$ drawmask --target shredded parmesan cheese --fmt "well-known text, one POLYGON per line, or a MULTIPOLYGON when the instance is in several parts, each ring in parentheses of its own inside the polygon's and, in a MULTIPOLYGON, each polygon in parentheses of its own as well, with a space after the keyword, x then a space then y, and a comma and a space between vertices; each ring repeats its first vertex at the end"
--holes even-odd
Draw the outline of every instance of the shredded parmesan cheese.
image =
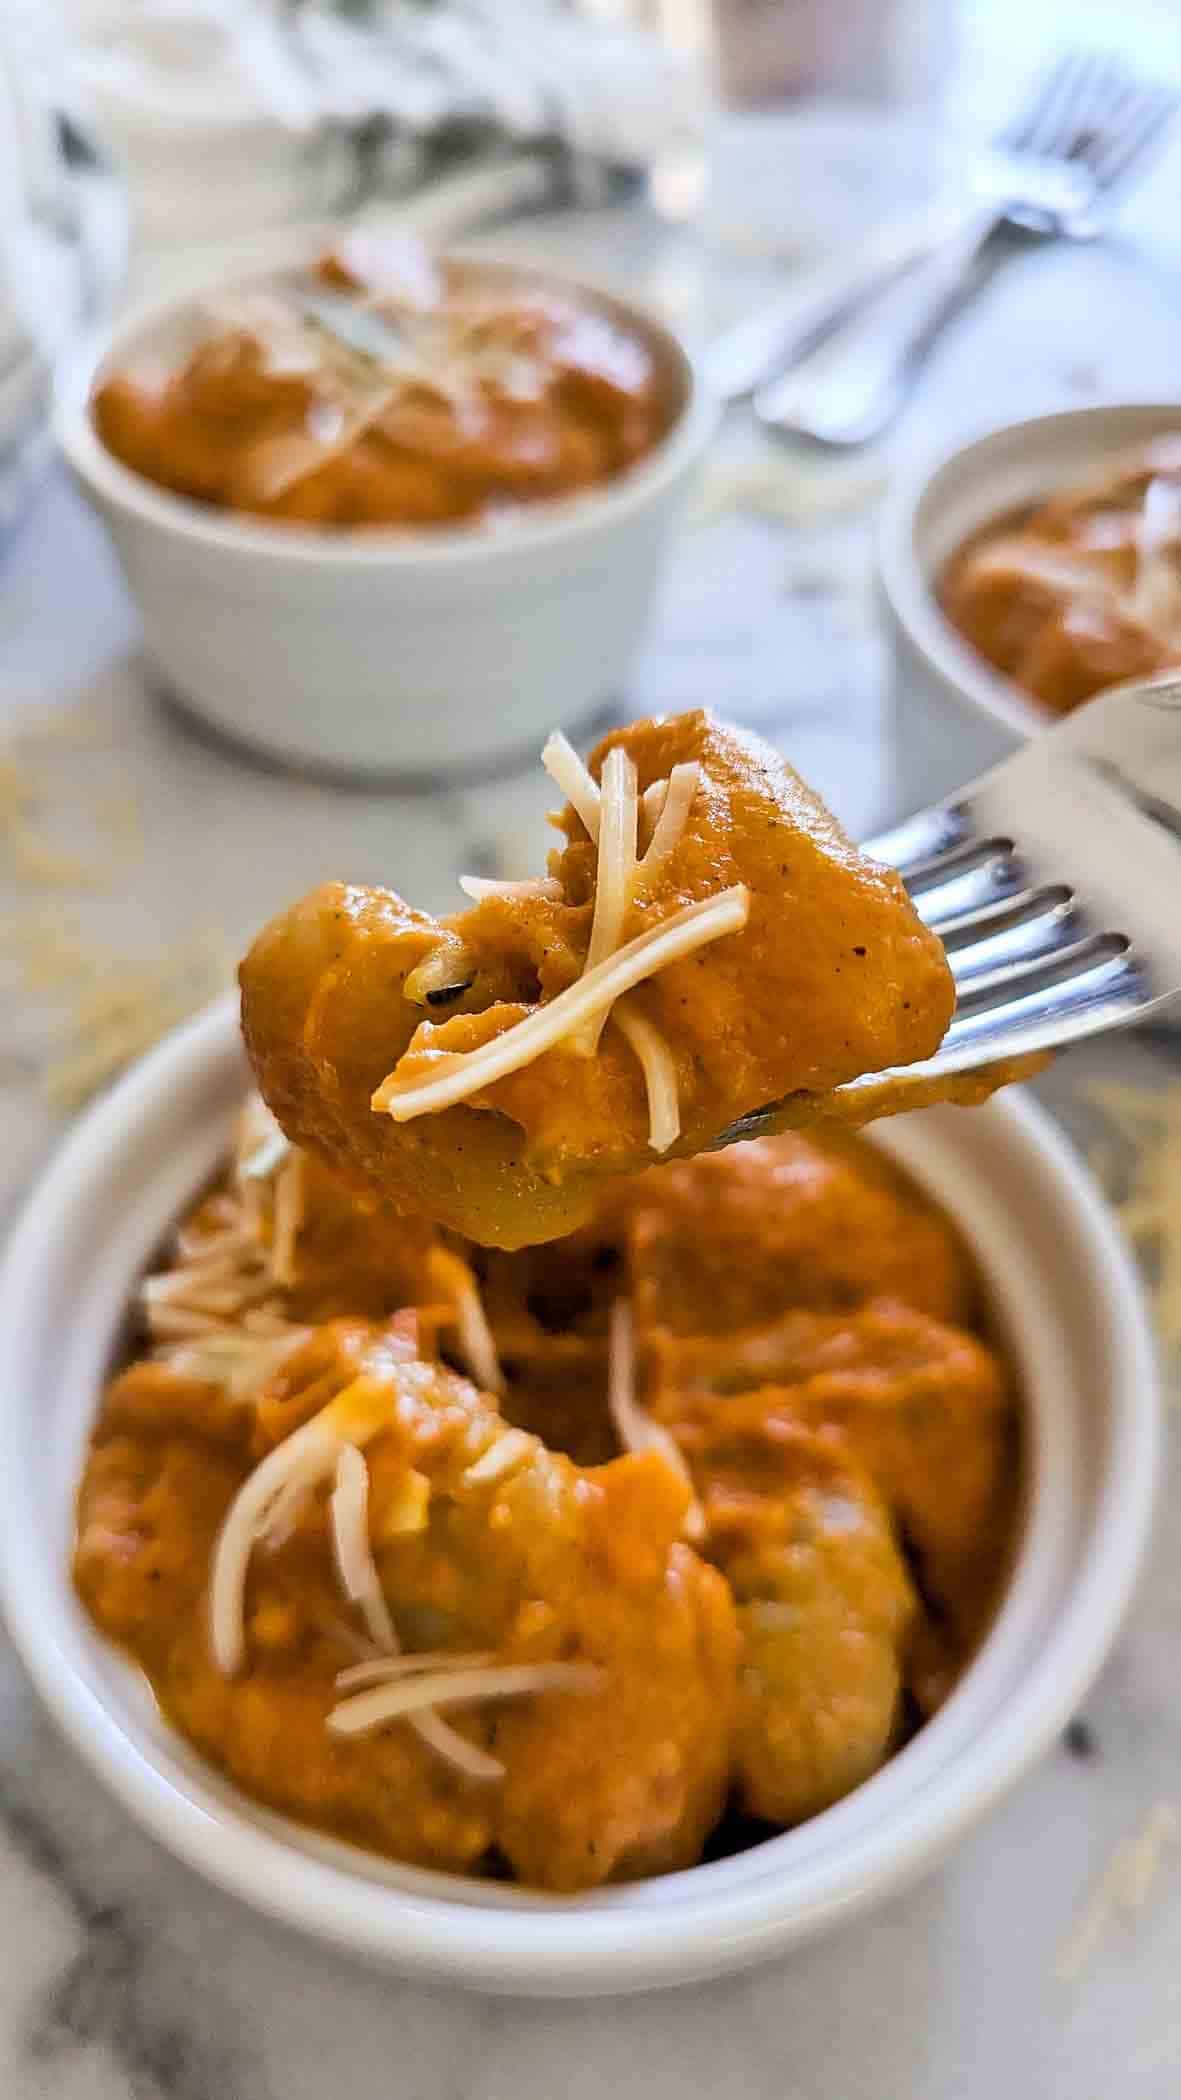
MULTIPOLYGON (((638 803, 636 768, 628 753, 618 745, 610 751, 604 764, 600 796, 600 821, 594 910, 589 944, 583 974, 588 975, 618 952, 636 870, 638 803)), ((567 1047, 585 1057, 595 1054, 608 1011, 604 1007, 570 1035, 567 1047)))
MULTIPOLYGON (((490 1654, 443 1654, 429 1657, 401 1655, 398 1637, 372 1555, 368 1531, 368 1470, 362 1453, 350 1443, 341 1450, 337 1465, 337 1482, 332 1501, 333 1534, 338 1567, 347 1595, 361 1608, 371 1639, 382 1654, 339 1674, 336 1684, 391 1683, 409 1676, 481 1668, 495 1660, 490 1654)), ((426 1747, 468 1778, 485 1781, 503 1778, 504 1766, 452 1728, 431 1706, 409 1716, 410 1725, 426 1747)))
POLYGON ((291 1152, 291 1144, 275 1118, 257 1093, 251 1093, 240 1115, 234 1161, 234 1176, 239 1184, 272 1178, 291 1152))
POLYGON ((593 842, 598 843, 600 820, 600 790, 584 763, 561 732, 554 731, 548 739, 541 754, 542 764, 581 820, 593 842))
POLYGON ((1181 535, 1181 486, 1174 480, 1158 476, 1148 482, 1137 533, 1137 568, 1129 602, 1130 616, 1164 639, 1174 641, 1181 633, 1181 571, 1177 565, 1181 535))
POLYGON ((561 882, 551 877, 532 878, 519 880, 502 880, 462 875, 458 879, 461 890, 473 901, 478 902, 490 897, 515 898, 534 898, 561 902, 564 894, 561 882))
POLYGON ((657 1152, 667 1151, 681 1132, 677 1072, 675 1060, 667 1042, 655 1025, 624 999, 613 1007, 612 1018, 640 1062, 647 1092, 649 1113, 649 1144, 657 1152))
POLYGON ((608 1351, 608 1409, 623 1450, 634 1453, 654 1451, 663 1456, 689 1488, 690 1500, 684 1524, 684 1535, 692 1541, 700 1541, 705 1533, 704 1514, 694 1492, 689 1468, 676 1441, 665 1427, 653 1421, 636 1397, 636 1372, 634 1326, 631 1307, 627 1300, 618 1299, 611 1306, 608 1351))
POLYGON ((1075 1924, 1060 1949, 1055 1966, 1055 1973, 1062 1982, 1073 1982, 1082 1973, 1114 1921, 1129 1918, 1144 1906, 1155 1882, 1165 1848, 1173 1843, 1181 1830, 1181 1818, 1174 1803, 1158 1800, 1133 1836, 1121 1840, 1094 1885, 1075 1924))
POLYGON ((210 1584, 210 1634, 214 1659, 225 1676, 236 1675, 245 1662, 244 1596, 249 1562, 260 1529, 280 1492, 293 1482, 310 1489, 333 1476, 344 1444, 361 1446, 389 1424, 391 1417, 391 1390, 382 1378, 361 1374, 310 1421, 289 1436, 262 1460, 241 1487, 224 1521, 215 1547, 210 1584))
POLYGON ((427 1080, 399 1081, 396 1067, 375 1092, 370 1106, 401 1122, 448 1107, 518 1070, 561 1041, 583 1021, 610 1007, 617 998, 667 965, 746 925, 751 893, 741 884, 696 902, 626 944, 609 959, 491 1041, 470 1052, 452 1054, 439 1060, 440 1069, 427 1080))
MULTIPOLYGON (((599 785, 562 734, 555 731, 544 746, 543 762, 588 831, 598 855, 588 951, 577 983, 492 1041, 469 1053, 442 1054, 434 1075, 422 1083, 400 1082, 396 1067, 372 1096, 371 1107, 401 1121, 448 1106, 521 1067, 560 1042, 573 1055, 593 1057, 613 1007, 623 992, 675 956, 660 948, 658 962, 644 945, 677 928, 692 928, 722 906, 709 937, 740 924, 749 911, 749 893, 739 887, 677 913, 661 927, 623 946, 623 929, 636 889, 650 884, 683 836, 702 773, 696 761, 676 764, 667 779, 654 782, 640 795, 634 761, 622 745, 613 746, 605 760, 599 785), (626 974, 642 955, 649 963, 637 976, 626 974), (588 1002, 587 992, 596 988, 605 995, 588 1002)), ((665 1152, 681 1132, 677 1069, 670 1048, 647 1017, 631 1008, 619 1010, 619 1028, 640 1062, 648 1096, 650 1145, 665 1152)), ((425 1002, 445 992, 463 963, 449 960, 453 947, 464 953, 457 936, 451 936, 406 979, 406 995, 425 1002)), ((474 902, 489 897, 563 899, 563 886, 555 876, 511 881, 462 876, 459 885, 474 902)), ((466 989, 471 977, 454 981, 453 989, 466 989)), ((695 939, 675 954, 691 952, 695 939)))
POLYGON ((483 1669, 447 1670, 376 1687, 343 1701, 328 1715, 327 1726, 332 1733, 343 1736, 366 1735, 394 1720, 431 1707, 456 1707, 497 1699, 530 1696, 551 1691, 589 1693, 601 1688, 604 1674, 597 1666, 572 1662, 494 1665, 483 1669))
POLYGON ((785 458, 769 455, 739 464, 721 464, 709 470, 691 516, 694 523, 706 524, 734 514, 745 514, 793 527, 816 525, 866 512, 879 501, 887 486, 887 475, 872 471, 809 472, 785 458))
POLYGON ((502 1762, 468 1741, 463 1735, 453 1728, 433 1708, 406 1717, 425 1746, 468 1778, 484 1782, 494 1782, 505 1778, 505 1768, 502 1762))
POLYGON ((276 1176, 270 1265, 272 1278, 276 1284, 286 1288, 295 1282, 295 1257, 297 1237, 304 1213, 305 1162, 303 1154, 294 1150, 283 1157, 276 1176))
POLYGON ((288 1326, 285 1333, 270 1338, 230 1331, 209 1332, 179 1346, 172 1344, 155 1353, 178 1374, 222 1387, 232 1399, 244 1398, 274 1375, 288 1356, 296 1352, 312 1331, 306 1327, 288 1326))
POLYGON ((365 1689, 380 1683, 399 1681, 410 1676, 443 1671, 482 1669, 496 1663, 495 1651, 476 1651, 464 1652, 436 1650, 413 1653, 382 1655, 347 1667, 336 1673, 335 1684, 340 1691, 365 1689))
POLYGON ((670 782, 668 778, 655 780, 639 797, 639 839, 642 853, 648 849, 668 796, 670 782))
POLYGON ((540 1448, 536 1437, 513 1427, 496 1439, 480 1457, 466 1468, 462 1476, 462 1483, 468 1487, 485 1485, 500 1481, 540 1448))
POLYGON ((349 1600, 360 1608, 371 1638, 380 1647, 393 1651, 397 1648, 397 1637, 372 1553, 369 1532, 369 1479, 367 1463, 361 1451, 353 1444, 345 1444, 340 1451, 337 1463, 335 1485, 330 1504, 334 1546, 340 1578, 349 1600))
POLYGON ((303 481, 349 452, 360 437, 379 421, 397 397, 399 387, 382 383, 360 398, 351 415, 339 411, 334 415, 328 403, 322 404, 318 430, 310 425, 307 431, 275 438, 265 448, 258 446, 257 455, 262 461, 261 468, 255 461, 256 493, 264 501, 276 501, 303 481))
POLYGON ((428 1275, 454 1309, 460 1352, 471 1375, 484 1392, 499 1394, 504 1391, 504 1380, 493 1335, 486 1316, 474 1275, 466 1262, 450 1250, 434 1247, 428 1256, 428 1275))
POLYGON ((303 1480, 294 1479, 279 1491, 267 1510, 258 1528, 257 1543, 264 1543, 274 1551, 285 1544, 300 1521, 311 1499, 311 1490, 303 1480))
POLYGON ((650 841, 640 864, 640 877, 646 885, 674 849, 683 835, 701 777, 701 768, 695 761, 675 765, 667 782, 650 841))
MULTIPOLYGON (((46 1055, 43 1086, 53 1107, 74 1110, 222 988, 230 973, 221 939, 203 934, 173 947, 167 956, 155 961, 126 960, 94 946, 67 957, 60 988, 67 1007, 59 1051, 46 1055)), ((35 968, 43 983, 48 982, 43 954, 35 968)))
POLYGON ((144 1279, 139 1298, 156 1356, 180 1374, 218 1385, 233 1397, 245 1397, 275 1371, 306 1338, 309 1329, 288 1319, 276 1291, 291 1281, 295 1240, 302 1208, 303 1155, 293 1149, 258 1096, 250 1096, 240 1114, 235 1137, 232 1186, 202 1207, 202 1219, 213 1223, 212 1231, 183 1225, 176 1234, 172 1268, 144 1279), (271 1242, 268 1247, 264 1187, 272 1190, 271 1242))

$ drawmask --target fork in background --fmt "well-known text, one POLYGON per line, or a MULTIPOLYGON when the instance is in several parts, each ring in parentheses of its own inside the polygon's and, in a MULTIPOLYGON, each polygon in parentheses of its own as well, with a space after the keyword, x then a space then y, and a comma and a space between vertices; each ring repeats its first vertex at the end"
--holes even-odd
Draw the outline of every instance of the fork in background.
POLYGON ((1040 82, 1026 106, 998 135, 978 177, 988 202, 929 258, 860 306, 810 362, 760 390, 754 405, 762 422, 778 431, 841 447, 863 444, 883 431, 903 405, 942 329, 989 264, 1032 237, 1089 238, 1098 233, 1163 141, 1181 100, 1177 87, 1138 80, 1116 57, 1078 51, 1062 57, 1040 82))
MULTIPOLYGON (((865 846, 865 852, 899 869, 923 921, 943 939, 957 987, 956 1016, 934 1057, 894 1073, 869 1075, 838 1090, 842 1097, 891 1079, 937 1079, 1036 1051, 1047 1051, 1154 1016, 1181 992, 1181 674, 1169 674, 1103 695, 1039 736, 952 800, 921 813, 865 846)), ((779 1104, 770 1104, 732 1126, 718 1142, 726 1145, 776 1129, 779 1104)))

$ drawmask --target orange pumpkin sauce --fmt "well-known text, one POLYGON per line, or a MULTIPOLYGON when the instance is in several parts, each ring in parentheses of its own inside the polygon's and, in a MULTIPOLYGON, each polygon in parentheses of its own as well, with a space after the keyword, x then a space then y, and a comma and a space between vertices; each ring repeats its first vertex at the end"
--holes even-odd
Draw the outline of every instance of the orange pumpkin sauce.
MULTIPOLYGON (((1019 1479, 1014 1391, 984 1330, 978 1282, 959 1236, 922 1193, 853 1138, 790 1135, 648 1173, 617 1188, 594 1222, 569 1240, 512 1254, 447 1243, 468 1265, 501 1360, 504 1391, 493 1397, 457 1374, 463 1335, 440 1292, 435 1230, 357 1200, 321 1166, 303 1159, 299 1217, 279 1283, 265 1281, 279 1230, 279 1200, 265 1189, 249 1203, 269 1317, 306 1329, 260 1379, 213 1376, 200 1343, 149 1333, 107 1390, 79 1491, 74 1581, 94 1622, 144 1670, 168 1719, 247 1793, 303 1821, 397 1859, 565 1891, 669 1870, 817 1812, 869 1777, 954 1684, 985 1631, 1007 1564, 1019 1479), (365 1446, 369 1548, 403 1649, 490 1654, 497 1664, 586 1664, 589 1685, 476 1704, 444 1715, 469 1746, 499 1762, 498 1779, 465 1776, 401 1717, 355 1737, 332 1732, 338 1673, 372 1650, 364 1618, 343 1590, 325 1480, 252 1550, 244 1603, 245 1667, 220 1670, 210 1643, 210 1568, 227 1511, 250 1473, 364 1369, 383 1334, 416 1337, 421 1359, 390 1379, 389 1422, 365 1446), (608 1327, 621 1299, 635 1320, 638 1401, 683 1456, 622 1454, 608 1393, 608 1327)), ((189 1251, 224 1229, 233 1176, 189 1220, 189 1251)))
POLYGON ((383 526, 431 528, 484 520, 605 484, 645 457, 669 430, 678 408, 679 384, 651 341, 604 303, 502 271, 436 263, 413 242, 358 236, 347 239, 305 277, 228 299, 225 312, 179 360, 147 355, 103 377, 93 397, 97 433, 117 459, 159 485, 197 502, 275 521, 336 529, 383 526))
POLYGON ((1054 713, 1066 713, 1113 684, 1167 670, 1181 662, 1181 434, 1162 437, 1077 484, 1065 487, 1041 504, 1008 514, 973 535, 948 563, 939 586, 940 603, 949 620, 985 659, 1054 713))

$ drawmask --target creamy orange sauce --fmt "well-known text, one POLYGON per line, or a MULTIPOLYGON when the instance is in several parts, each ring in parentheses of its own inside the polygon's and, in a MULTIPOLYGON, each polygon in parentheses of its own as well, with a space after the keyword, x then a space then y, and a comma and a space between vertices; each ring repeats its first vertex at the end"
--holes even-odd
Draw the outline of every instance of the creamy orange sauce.
POLYGON ((354 1195, 306 1158, 281 1284, 267 1270, 283 1228, 276 1182, 228 1181, 200 1204, 158 1275, 165 1281, 228 1232, 256 1233, 247 1257, 253 1311, 224 1316, 229 1334, 262 1317, 293 1336, 280 1363, 229 1387, 158 1312, 190 1301, 154 1294, 132 1359, 108 1386, 79 1492, 74 1579, 94 1622, 143 1668, 168 1719, 245 1791, 308 1823, 400 1859, 568 1891, 692 1865, 703 1853, 812 1815, 869 1777, 944 1696, 982 1638, 1007 1564, 1019 1479, 1016 1409, 1008 1370, 987 1338, 978 1282, 959 1236, 923 1194, 854 1138, 790 1135, 649 1172, 614 1189, 594 1221, 571 1239, 510 1254, 466 1246, 354 1195), (254 1543, 244 1595, 244 1667, 227 1674, 211 1645, 210 1580, 222 1526, 244 1482, 360 1377, 367 1390, 367 1542, 402 1650, 492 1656, 497 1666, 579 1664, 587 1682, 445 1712, 464 1742, 499 1767, 497 1778, 469 1778, 401 1718, 354 1737, 332 1732, 341 1672, 375 1650, 366 1618, 342 1588, 327 1481, 254 1543), (659 1453, 621 1454, 608 1402, 607 1328, 622 1301, 636 1328, 637 1402, 681 1449, 689 1482, 659 1453), (493 1338, 505 1390, 484 1394, 458 1372, 464 1345, 430 1256, 440 1246, 467 1263, 493 1338), (704 1522, 689 1543, 690 1487, 704 1522))
POLYGON ((606 303, 472 266, 437 264, 415 243, 353 235, 305 278, 234 298, 180 361, 144 357, 103 377, 92 401, 96 430, 117 458, 159 485, 200 503, 278 521, 337 529, 382 526, 430 528, 484 520, 599 486, 643 459, 668 431, 678 409, 678 384, 647 337, 627 326, 606 303))
POLYGON ((1104 471, 1059 491, 1043 503, 1008 514, 976 533, 949 561, 939 585, 940 603, 951 622, 981 655, 1054 713, 1066 712, 1112 685, 1181 664, 1181 434, 1157 439, 1104 471))

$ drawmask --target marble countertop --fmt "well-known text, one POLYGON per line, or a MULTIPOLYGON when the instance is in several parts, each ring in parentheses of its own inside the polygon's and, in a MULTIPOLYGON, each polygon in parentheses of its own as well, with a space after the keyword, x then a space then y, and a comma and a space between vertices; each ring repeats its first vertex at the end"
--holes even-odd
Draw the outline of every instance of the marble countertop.
MULTIPOLYGON (((0 2095, 18 2100, 360 2100, 389 2092, 434 2100, 595 2100, 605 2091, 653 2100, 724 2091, 736 2100, 1021 2100, 1173 2100, 1181 2090, 1181 1845, 1167 1857, 1140 1918, 1117 1922, 1076 1984, 1059 1981, 1054 1959, 1111 1850, 1159 1799, 1181 1791, 1181 1546, 1167 1521, 1181 1488, 1174 1464, 1152 1558, 1126 1629, 1072 1736, 920 1887, 765 1972, 684 1993, 586 2006, 489 2002, 403 1983, 301 1942, 209 1889, 142 1835, 57 1738, 0 1638, 0 2095)), ((208 930, 233 953, 270 909, 323 875, 389 876, 428 905, 444 904, 460 867, 523 872, 545 808, 545 787, 529 775, 411 795, 346 791, 268 771, 204 737, 157 701, 137 651, 136 623, 99 530, 55 480, 0 565, 0 736, 42 787, 50 821, 104 872, 94 890, 37 891, 0 877, 0 911, 71 920, 114 952, 151 958, 208 930), (117 852, 88 833, 102 797, 139 807, 143 837, 117 852), (82 708, 86 742, 46 734, 42 709, 82 708)), ((681 534, 648 641, 618 713, 707 703, 769 734, 862 834, 905 799, 906 754, 893 749, 888 681, 870 593, 870 510, 847 468, 832 469, 828 522, 795 525, 727 514, 681 534)), ((1118 241, 1024 258, 957 327, 878 473, 914 444, 1017 413, 1094 398, 1175 393, 1181 346, 1175 183, 1163 176, 1118 241)), ((714 326, 772 277, 768 245, 814 250, 854 229, 880 195, 881 138, 859 120, 798 118, 735 125, 719 147, 706 214, 679 227, 643 208, 515 228, 510 243, 640 285, 689 330, 714 326)), ((41 1083, 60 1023, 47 1000, 9 986, 0 963, 0 1228, 60 1127, 41 1083)), ((1084 1088, 1098 1074, 1161 1082, 1178 1067, 1168 1043, 1141 1040, 1078 1052, 1041 1087, 1049 1106, 1082 1135, 1094 1127, 1084 1088)), ((931 162, 922 138, 900 131, 888 156, 896 195, 922 191, 931 162)), ((745 418, 733 418, 719 457, 735 462, 759 450, 745 418)))

